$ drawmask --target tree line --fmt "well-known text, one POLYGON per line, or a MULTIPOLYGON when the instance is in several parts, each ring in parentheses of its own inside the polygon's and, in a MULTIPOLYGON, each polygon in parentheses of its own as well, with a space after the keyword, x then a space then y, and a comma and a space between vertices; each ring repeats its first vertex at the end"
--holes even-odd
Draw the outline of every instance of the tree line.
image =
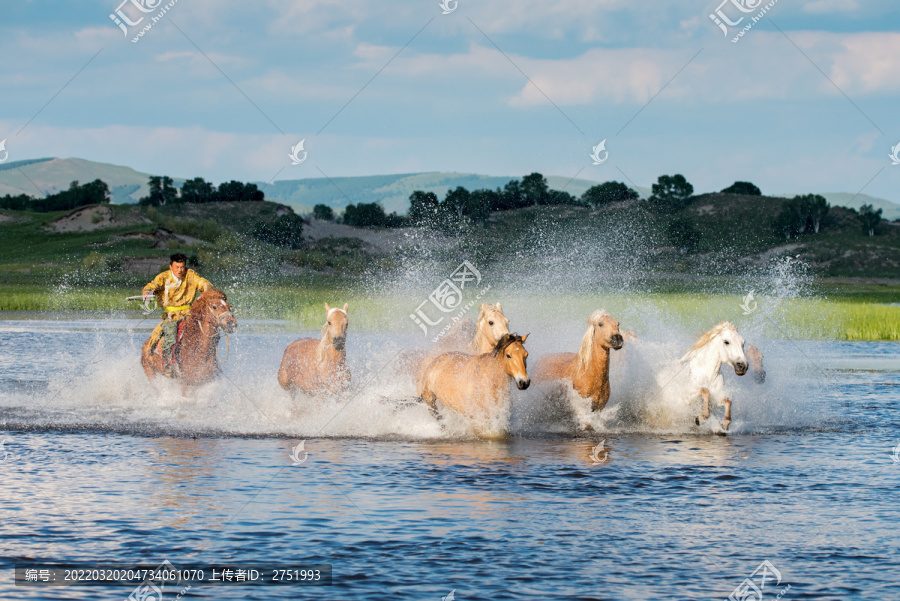
POLYGON ((40 198, 36 198, 25 194, 12 196, 8 194, 0 198, 0 208, 6 209, 44 212, 72 210, 82 206, 97 204, 108 204, 110 200, 109 186, 99 178, 82 186, 77 180, 70 183, 69 189, 40 198))
POLYGON ((164 206, 168 204, 191 203, 236 202, 261 201, 265 200, 264 192, 260 190, 256 184, 236 181, 224 182, 217 187, 199 177, 187 180, 183 184, 180 190, 174 186, 174 180, 167 176, 151 176, 148 182, 149 194, 139 200, 139 204, 145 206, 164 206))

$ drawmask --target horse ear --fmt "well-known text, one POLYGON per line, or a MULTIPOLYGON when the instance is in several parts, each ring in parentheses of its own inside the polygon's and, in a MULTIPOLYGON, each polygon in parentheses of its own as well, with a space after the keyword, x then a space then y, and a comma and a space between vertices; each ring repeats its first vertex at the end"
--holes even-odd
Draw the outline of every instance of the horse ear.
POLYGON ((497 302, 495 306, 498 311, 502 311, 502 308, 500 302, 497 302))
POLYGON ((527 339, 530 334, 530 333, 525 335, 521 338, 521 342, 524 343, 527 339))
POLYGON ((324 303, 324 304, 326 311, 326 312, 330 312, 331 309, 327 302, 324 303))
POLYGON ((343 307, 343 311, 346 313, 348 309, 348 303, 345 303, 343 307))

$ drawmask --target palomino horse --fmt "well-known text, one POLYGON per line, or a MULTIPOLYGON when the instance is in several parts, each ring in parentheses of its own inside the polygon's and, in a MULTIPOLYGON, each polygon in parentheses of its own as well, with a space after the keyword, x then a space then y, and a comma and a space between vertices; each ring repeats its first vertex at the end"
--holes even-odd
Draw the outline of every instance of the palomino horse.
POLYGON ((724 379, 720 371, 722 364, 732 365, 736 375, 742 376, 748 371, 748 362, 743 350, 744 340, 732 323, 722 321, 699 338, 680 360, 680 364, 689 371, 689 387, 686 401, 693 401, 698 393, 703 402, 703 408, 699 416, 694 419, 697 426, 710 417, 710 398, 725 407, 725 412, 722 427, 727 430, 731 422, 731 399, 725 394, 724 379))
POLYGON ((311 396, 321 393, 334 394, 347 388, 350 383, 351 375, 346 363, 346 338, 348 325, 347 304, 342 309, 332 308, 325 302, 326 321, 321 330, 321 339, 301 338, 291 343, 285 350, 278 374, 278 381, 281 386, 293 394, 298 389, 311 396))
POLYGON ((603 310, 598 309, 591 314, 588 320, 588 325, 577 353, 561 353, 542 356, 537 362, 533 371, 536 382, 567 380, 580 396, 591 401, 591 411, 596 412, 604 408, 610 398, 609 370, 611 349, 618 350, 622 348, 624 340, 619 328, 619 323, 603 310))
POLYGON ((436 414, 436 400, 451 410, 482 423, 494 418, 510 405, 508 380, 513 379, 521 391, 529 387, 530 381, 526 368, 527 351, 523 347, 528 335, 504 334, 490 352, 477 355, 456 352, 440 355, 425 369, 419 381, 418 394, 436 414))
POLYGON ((443 337, 428 351, 408 351, 399 356, 398 363, 400 370, 418 379, 426 367, 439 355, 451 352, 465 352, 471 354, 480 354, 492 351, 497 343, 504 334, 509 334, 508 319, 503 313, 500 303, 492 304, 482 304, 475 325, 467 317, 454 323, 443 337))
MULTIPOLYGON (((212 379, 218 369, 217 346, 222 331, 227 334, 233 333, 237 327, 237 323, 231 312, 225 293, 215 290, 207 290, 196 300, 183 320, 181 340, 175 352, 177 369, 172 372, 172 377, 180 377, 185 397, 191 388, 212 379)), ((167 375, 166 364, 158 349, 151 349, 149 338, 142 347, 141 363, 148 378, 151 379, 157 374, 167 375)))
POLYGON ((763 364, 763 355, 755 345, 751 343, 746 343, 745 348, 746 355, 749 360, 749 369, 753 376, 755 381, 759 384, 764 384, 766 377, 766 373, 763 364))

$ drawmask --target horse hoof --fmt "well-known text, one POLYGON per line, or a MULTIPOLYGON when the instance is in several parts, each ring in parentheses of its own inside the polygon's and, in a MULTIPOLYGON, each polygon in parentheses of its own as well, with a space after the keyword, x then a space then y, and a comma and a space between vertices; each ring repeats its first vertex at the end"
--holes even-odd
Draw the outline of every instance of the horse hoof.
POLYGON ((583 430, 586 431, 592 431, 594 430, 591 424, 586 424, 583 426, 583 430))

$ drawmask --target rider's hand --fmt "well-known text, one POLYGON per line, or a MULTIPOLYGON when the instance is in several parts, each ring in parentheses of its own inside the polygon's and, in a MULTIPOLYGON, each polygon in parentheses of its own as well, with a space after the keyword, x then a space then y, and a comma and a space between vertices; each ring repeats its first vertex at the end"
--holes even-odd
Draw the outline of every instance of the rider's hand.
POLYGON ((150 297, 150 293, 148 292, 147 292, 143 294, 143 301, 146 302, 148 301, 150 297))

